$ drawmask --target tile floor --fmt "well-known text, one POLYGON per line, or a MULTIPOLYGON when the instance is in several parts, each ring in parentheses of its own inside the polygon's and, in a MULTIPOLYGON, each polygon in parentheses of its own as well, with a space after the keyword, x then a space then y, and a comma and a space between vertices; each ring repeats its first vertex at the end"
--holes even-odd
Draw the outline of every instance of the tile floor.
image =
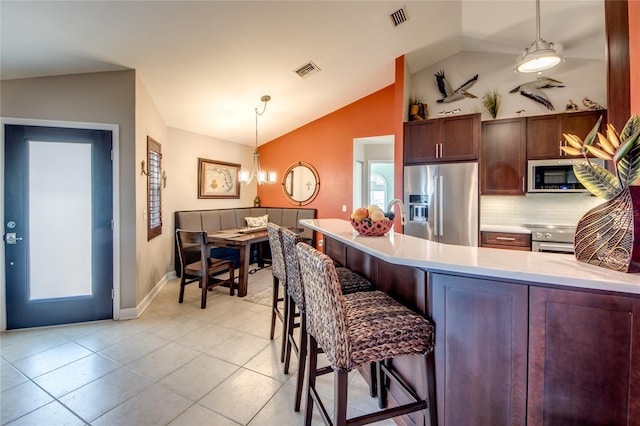
MULTIPOLYGON (((269 340, 270 307, 228 295, 228 289, 218 287, 209 293, 207 309, 199 309, 200 292, 195 284, 187 287, 184 304, 178 304, 179 279, 168 282, 139 320, 107 321, 0 333, 0 425, 6 425, 189 425, 300 425, 303 415, 292 411, 297 367, 294 354, 289 375, 284 374, 279 360, 280 330, 275 341, 269 340)), ((376 410, 376 401, 369 397, 367 384, 357 372, 351 372, 349 417, 376 410)), ((249 295, 271 288, 271 271, 268 267, 250 276, 249 295)), ((333 382, 330 374, 318 379, 330 408, 333 382)), ((323 424, 315 411, 314 424, 323 424)), ((389 420, 380 424, 395 424, 389 420)))

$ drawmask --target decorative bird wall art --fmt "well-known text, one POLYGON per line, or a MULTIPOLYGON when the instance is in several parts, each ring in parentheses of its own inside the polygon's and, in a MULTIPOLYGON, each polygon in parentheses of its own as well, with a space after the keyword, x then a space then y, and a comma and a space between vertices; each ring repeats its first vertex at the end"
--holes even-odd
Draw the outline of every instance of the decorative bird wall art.
POLYGON ((518 92, 523 96, 527 97, 543 105, 550 110, 555 110, 554 106, 541 89, 557 87, 565 87, 560 81, 547 77, 539 77, 534 81, 528 82, 520 85, 510 91, 510 93, 514 93, 518 92))
POLYGON ((597 103, 598 102, 593 101, 587 97, 584 97, 582 101, 582 102, 586 109, 592 111, 605 109, 604 107, 597 103))
POLYGON ((569 99, 569 101, 566 106, 565 109, 567 111, 578 111, 579 109, 578 105, 571 99, 569 99))
POLYGON ((455 90, 453 90, 447 81, 443 70, 441 70, 435 74, 438 87, 443 97, 444 98, 436 100, 439 103, 448 103, 463 99, 466 97, 471 98, 476 98, 478 97, 466 91, 478 80, 478 74, 477 74, 455 90))

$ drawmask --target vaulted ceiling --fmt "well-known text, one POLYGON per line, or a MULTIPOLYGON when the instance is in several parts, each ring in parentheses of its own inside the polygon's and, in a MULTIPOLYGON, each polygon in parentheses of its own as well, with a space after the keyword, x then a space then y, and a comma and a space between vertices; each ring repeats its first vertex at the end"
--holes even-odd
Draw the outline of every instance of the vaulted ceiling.
MULTIPOLYGON (((483 51, 513 55, 514 65, 518 54, 536 39, 535 0, 491 1, 480 0, 410 1, 196 1, 2 1, 0 5, 0 78, 9 79, 127 69, 135 69, 167 125, 225 140, 251 145, 255 143, 254 108, 260 106, 260 96, 267 94, 273 97, 260 121, 260 143, 277 137, 393 83, 395 58, 405 54, 410 73, 414 73, 460 51, 483 51), (302 78, 293 71, 310 61, 320 68, 319 72, 302 78), (397 26, 393 26, 390 14, 404 7, 408 20, 397 26)), ((604 4, 602 0, 542 0, 541 7, 541 38, 563 45, 565 57, 605 60, 604 4)))

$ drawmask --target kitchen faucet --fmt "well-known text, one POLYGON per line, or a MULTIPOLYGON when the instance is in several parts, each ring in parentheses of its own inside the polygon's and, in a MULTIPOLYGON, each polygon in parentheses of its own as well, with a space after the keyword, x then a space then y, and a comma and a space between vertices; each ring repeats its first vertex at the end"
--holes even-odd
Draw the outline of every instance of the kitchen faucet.
POLYGON ((400 199, 394 199, 389 202, 389 203, 387 207, 387 211, 392 211, 393 205, 396 204, 400 207, 401 213, 401 224, 404 225, 406 224, 406 214, 405 207, 403 203, 400 199))

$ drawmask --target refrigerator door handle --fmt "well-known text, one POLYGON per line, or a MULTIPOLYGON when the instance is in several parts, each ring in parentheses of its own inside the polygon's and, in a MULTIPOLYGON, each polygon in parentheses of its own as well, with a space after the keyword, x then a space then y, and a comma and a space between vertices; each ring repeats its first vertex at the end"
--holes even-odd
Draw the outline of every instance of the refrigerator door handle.
POLYGON ((433 209, 433 216, 434 220, 433 227, 433 234, 436 238, 439 236, 438 232, 439 228, 440 214, 439 216, 438 193, 438 186, 439 176, 435 175, 433 179, 434 179, 434 186, 433 201, 432 205, 433 209))
POLYGON ((438 213, 439 217, 438 224, 439 229, 438 234, 441 238, 443 235, 443 227, 444 229, 443 223, 444 219, 443 214, 443 204, 444 182, 444 177, 440 175, 439 179, 438 194, 438 213))

